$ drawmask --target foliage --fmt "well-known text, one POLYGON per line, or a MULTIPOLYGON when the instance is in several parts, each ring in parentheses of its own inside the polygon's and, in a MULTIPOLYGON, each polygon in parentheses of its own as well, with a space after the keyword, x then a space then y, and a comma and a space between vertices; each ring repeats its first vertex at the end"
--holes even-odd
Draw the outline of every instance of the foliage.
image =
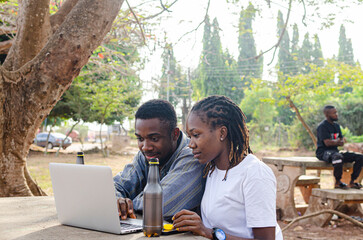
MULTIPOLYGON (((270 100, 277 103, 280 106, 288 104, 286 98, 289 97, 299 110, 302 116, 313 131, 314 132, 318 123, 324 119, 321 112, 322 107, 327 104, 337 105, 339 97, 343 97, 339 91, 343 88, 348 86, 354 89, 363 84, 363 73, 360 66, 353 66, 338 62, 329 58, 322 67, 317 67, 316 65, 310 64, 311 71, 307 74, 301 74, 293 76, 286 75, 287 78, 285 82, 276 82, 273 86, 273 92, 275 95, 270 100), (336 79, 338 75, 340 79, 344 79, 343 84, 337 84, 336 79)), ((361 117, 357 113, 360 108, 356 103, 360 101, 361 103, 362 95, 361 88, 358 88, 352 104, 357 109, 348 117, 353 121, 352 116, 358 117, 356 121, 361 117)), ((305 134, 306 131, 302 129, 302 126, 295 129, 295 136, 306 146, 312 146, 305 134)), ((257 88, 262 88, 262 86, 270 85, 269 83, 258 81, 253 85, 257 88)), ((352 94, 347 93, 345 100, 342 105, 350 98, 352 94)), ((297 126, 298 122, 295 122, 293 125, 297 126)), ((349 110, 348 103, 346 109, 349 110)))
POLYGON ((212 25, 210 25, 208 16, 205 21, 203 40, 203 51, 201 56, 201 60, 196 73, 197 78, 192 81, 194 99, 199 99, 211 95, 224 95, 230 97, 234 102, 239 103, 242 98, 242 86, 240 77, 238 75, 236 62, 228 52, 229 51, 223 52, 219 32, 220 28, 217 19, 214 19, 212 25))
POLYGON ((135 108, 139 103, 142 93, 139 91, 140 87, 140 81, 136 71, 139 67, 140 58, 137 50, 141 45, 140 37, 136 26, 129 21, 130 11, 121 11, 115 21, 111 31, 106 37, 103 44, 96 49, 93 53, 88 64, 82 70, 79 76, 73 82, 69 90, 63 95, 62 100, 58 102, 54 109, 66 114, 66 119, 71 118, 75 121, 94 122, 110 124, 116 121, 121 122, 128 117, 132 117, 135 108))
POLYGON ((269 132, 270 132, 273 126, 273 121, 276 115, 275 105, 268 99, 272 97, 272 89, 267 87, 263 88, 255 89, 251 90, 247 89, 245 92, 245 96, 241 103, 240 107, 244 112, 247 117, 247 122, 249 122, 250 132, 253 132, 254 136, 264 143, 268 143, 270 140, 269 132))
POLYGON ((300 67, 301 69, 299 58, 299 50, 300 52, 299 43, 299 32, 297 24, 295 23, 293 26, 293 35, 291 43, 291 72, 290 70, 291 75, 296 75, 300 73, 300 67))
POLYGON ((242 9, 240 13, 239 24, 239 34, 238 41, 239 49, 238 66, 238 70, 239 74, 243 80, 241 88, 243 90, 244 87, 249 87, 251 83, 251 78, 261 78, 262 74, 263 62, 261 62, 263 58, 255 59, 256 53, 256 47, 254 37, 253 38, 252 22, 254 19, 257 9, 250 3, 246 9, 242 9))
POLYGON ((346 36, 345 29, 344 25, 341 25, 340 29, 339 42, 338 40, 339 46, 339 51, 337 60, 344 63, 351 65, 355 65, 354 57, 351 39, 347 38, 346 36))
POLYGON ((348 143, 362 143, 363 141, 363 135, 357 136, 353 135, 351 131, 347 128, 341 128, 342 133, 343 135, 346 139, 348 143))
MULTIPOLYGON (((287 29, 285 32, 284 29, 284 21, 283 16, 281 11, 278 11, 277 26, 277 35, 280 36, 284 32, 281 42, 279 46, 278 63, 278 70, 284 74, 290 74, 291 70, 290 66, 292 62, 292 58, 290 52, 290 40, 289 35, 287 29)), ((279 75, 279 81, 284 81, 284 75, 279 75)))
POLYGON ((314 34, 314 41, 312 55, 312 63, 317 66, 320 67, 324 66, 323 55, 319 38, 317 34, 314 34))
POLYGON ((352 135, 358 136, 363 135, 363 86, 359 87, 354 87, 352 93, 346 93, 341 96, 339 102, 338 100, 337 105, 339 116, 339 121, 341 125, 347 128, 351 131, 352 135))

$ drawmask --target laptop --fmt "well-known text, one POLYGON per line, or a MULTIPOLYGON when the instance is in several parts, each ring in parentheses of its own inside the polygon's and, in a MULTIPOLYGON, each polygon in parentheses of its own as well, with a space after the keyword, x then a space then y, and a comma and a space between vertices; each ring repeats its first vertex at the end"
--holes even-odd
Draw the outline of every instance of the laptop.
POLYGON ((121 221, 119 217, 111 168, 107 166, 97 166, 76 164, 50 163, 49 166, 56 207, 59 222, 64 225, 72 226, 117 234, 125 234, 140 231, 142 231, 142 219, 130 219, 121 221))

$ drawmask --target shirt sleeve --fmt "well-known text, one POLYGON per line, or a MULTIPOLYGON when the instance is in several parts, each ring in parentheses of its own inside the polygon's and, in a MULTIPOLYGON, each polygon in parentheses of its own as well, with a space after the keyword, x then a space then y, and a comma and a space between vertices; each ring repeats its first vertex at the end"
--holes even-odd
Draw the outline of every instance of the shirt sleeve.
MULTIPOLYGON (((161 181, 161 185, 163 190, 163 215, 165 220, 169 220, 174 214, 183 209, 191 210, 199 206, 201 201, 204 190, 204 185, 203 170, 205 165, 201 165, 192 155, 190 149, 187 148, 182 150, 175 162, 171 167, 169 171, 161 181)), ((143 203, 143 194, 142 192, 133 200, 134 208, 137 209, 142 209, 143 203)))
POLYGON ((134 157, 132 164, 127 164, 122 172, 119 172, 113 179, 117 197, 122 197, 127 198, 134 199, 142 192, 144 187, 146 184, 146 175, 145 171, 146 167, 140 152, 134 157))
POLYGON ((327 139, 331 139, 331 136, 329 131, 326 126, 322 125, 320 125, 317 130, 317 134, 319 138, 323 141, 327 139))

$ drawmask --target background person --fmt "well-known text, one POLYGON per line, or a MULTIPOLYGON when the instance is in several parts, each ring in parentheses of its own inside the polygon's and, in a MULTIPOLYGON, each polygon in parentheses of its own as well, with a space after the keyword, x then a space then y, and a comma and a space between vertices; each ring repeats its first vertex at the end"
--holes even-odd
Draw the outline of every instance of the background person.
POLYGON ((363 155, 350 152, 338 152, 338 146, 343 146, 345 141, 341 131, 340 126, 336 121, 338 121, 338 113, 335 107, 330 105, 325 106, 323 111, 326 119, 322 121, 319 125, 317 129, 317 144, 316 157, 320 160, 334 164, 333 165, 334 169, 333 173, 335 178, 335 188, 348 189, 349 187, 359 189, 363 186, 360 183, 354 182, 360 174, 363 162, 363 155), (346 183, 341 182, 342 175, 343 171, 343 162, 354 162, 353 171, 351 175, 351 180, 348 186, 346 183))
POLYGON ((210 239, 271 239, 282 239, 282 234, 276 220, 276 179, 271 169, 251 153, 249 145, 249 133, 244 120, 245 116, 239 107, 228 98, 223 96, 210 96, 195 104, 188 117, 187 124, 187 132, 191 139, 189 147, 193 149, 194 157, 202 164, 207 164, 205 169, 206 185, 201 205, 201 216, 189 210, 182 210, 173 217, 174 228, 180 231, 190 231, 197 235, 203 236, 210 239))
POLYGON ((193 156, 191 150, 188 146, 189 140, 177 127, 177 120, 175 111, 173 107, 169 102, 162 100, 150 100, 142 105, 137 111, 135 117, 135 134, 138 140, 139 151, 131 164, 126 165, 123 171, 117 174, 114 178, 114 182, 118 199, 119 212, 122 219, 129 217, 135 218, 134 211, 142 211, 143 205, 143 190, 147 182, 148 172, 148 159, 153 158, 158 158, 159 162, 161 185, 163 189, 163 211, 164 219, 168 220, 177 212, 183 209, 194 209, 199 206, 204 189, 203 167, 193 156))

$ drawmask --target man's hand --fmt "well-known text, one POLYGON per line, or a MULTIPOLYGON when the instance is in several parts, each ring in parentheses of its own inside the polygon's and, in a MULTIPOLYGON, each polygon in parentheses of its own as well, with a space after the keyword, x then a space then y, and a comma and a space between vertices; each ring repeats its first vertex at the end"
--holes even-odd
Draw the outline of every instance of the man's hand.
POLYGON ((133 207, 133 203, 131 199, 127 198, 118 198, 117 201, 118 210, 119 214, 123 220, 127 219, 128 217, 136 219, 136 215, 134 213, 133 207))
POLYGON ((194 212, 187 210, 181 210, 181 211, 175 214, 172 219, 173 219, 173 224, 174 228, 178 231, 191 231, 193 234, 203 236, 207 238, 212 239, 212 233, 211 235, 212 230, 205 227, 199 215, 194 212))

